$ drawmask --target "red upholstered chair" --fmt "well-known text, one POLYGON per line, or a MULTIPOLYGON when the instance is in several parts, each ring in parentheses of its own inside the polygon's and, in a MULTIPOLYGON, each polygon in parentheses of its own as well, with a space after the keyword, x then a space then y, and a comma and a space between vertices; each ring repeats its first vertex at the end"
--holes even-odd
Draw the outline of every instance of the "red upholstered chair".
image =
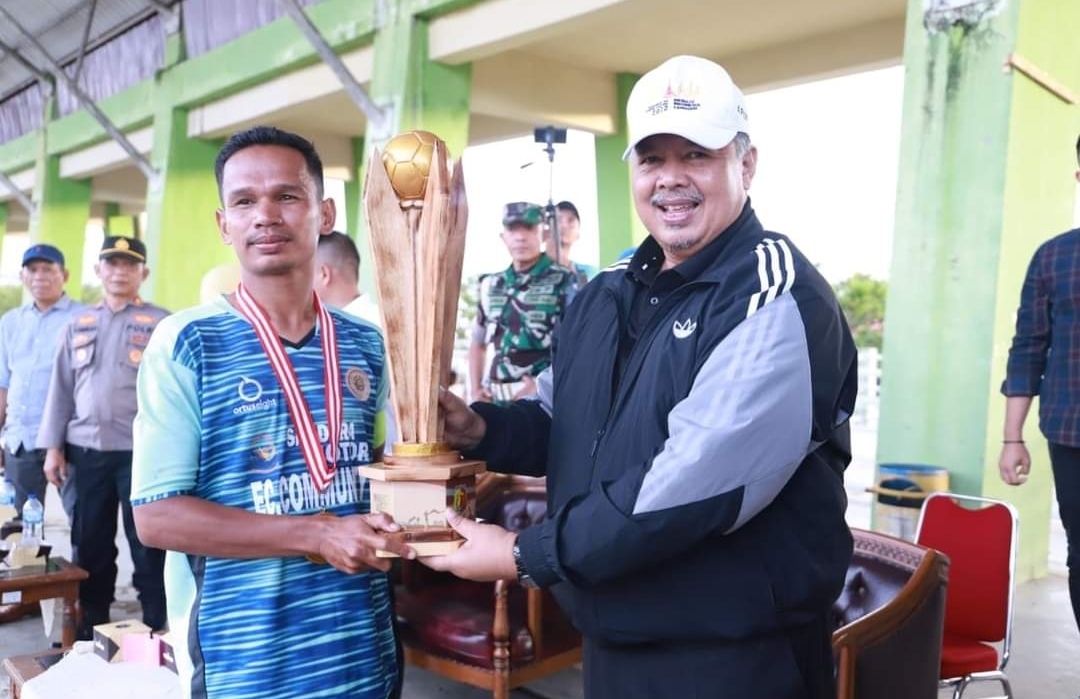
POLYGON ((916 543, 945 553, 950 558, 950 579, 947 594, 945 625, 940 676, 941 687, 954 687, 953 699, 958 699, 969 684, 982 681, 999 681, 1007 697, 1013 697, 1010 683, 1004 671, 1011 651, 1012 616, 1015 563, 1018 535, 1018 517, 1014 506, 998 500, 947 493, 933 493, 924 501, 916 534, 916 543))
MULTIPOLYGON (((581 658, 581 640, 548 591, 521 588, 515 581, 479 583, 461 580, 447 574, 436 573, 415 562, 402 561, 402 583, 396 590, 396 611, 407 662, 442 676, 492 691, 495 699, 506 699, 510 690, 579 663, 581 658)), ((485 473, 477 488, 478 517, 517 532, 542 520, 546 513, 545 480, 485 473)))

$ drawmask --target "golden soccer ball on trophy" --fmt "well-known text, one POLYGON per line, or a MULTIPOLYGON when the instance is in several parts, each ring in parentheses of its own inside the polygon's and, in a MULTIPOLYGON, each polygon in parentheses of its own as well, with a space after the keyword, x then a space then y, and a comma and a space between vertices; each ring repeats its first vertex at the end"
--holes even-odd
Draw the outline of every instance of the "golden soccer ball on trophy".
POLYGON ((435 147, 438 142, 445 152, 445 146, 437 136, 427 131, 413 130, 397 135, 388 142, 382 154, 382 160, 395 193, 405 202, 423 202, 435 147))

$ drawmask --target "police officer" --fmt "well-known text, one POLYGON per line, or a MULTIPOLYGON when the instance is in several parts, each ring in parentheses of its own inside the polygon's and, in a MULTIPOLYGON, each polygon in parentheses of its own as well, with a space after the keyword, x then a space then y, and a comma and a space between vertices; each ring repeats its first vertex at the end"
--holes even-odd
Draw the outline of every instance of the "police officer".
POLYGON ((550 365, 551 338, 556 324, 572 298, 576 282, 574 273, 554 263, 543 251, 542 211, 538 205, 527 202, 512 202, 504 206, 502 239, 512 259, 511 265, 502 272, 483 276, 480 282, 478 308, 469 351, 470 388, 473 400, 504 403, 535 392, 534 378, 550 365), (488 344, 494 345, 495 351, 490 370, 484 375, 488 344))
POLYGON ((164 551, 144 547, 137 538, 129 499, 132 461, 132 425, 136 410, 136 377, 142 354, 156 325, 169 312, 139 299, 139 288, 148 275, 145 244, 137 239, 112 235, 105 238, 95 270, 103 285, 103 302, 74 317, 61 340, 52 373, 37 445, 47 450, 44 468, 47 479, 59 487, 74 470, 76 496, 71 538, 74 561, 91 574, 80 585, 80 617, 78 639, 91 639, 94 625, 109 622, 109 609, 114 597, 117 571, 115 539, 118 506, 122 509, 124 526, 134 566, 133 582, 142 605, 144 623, 154 629, 163 629, 167 623, 163 578, 164 551))

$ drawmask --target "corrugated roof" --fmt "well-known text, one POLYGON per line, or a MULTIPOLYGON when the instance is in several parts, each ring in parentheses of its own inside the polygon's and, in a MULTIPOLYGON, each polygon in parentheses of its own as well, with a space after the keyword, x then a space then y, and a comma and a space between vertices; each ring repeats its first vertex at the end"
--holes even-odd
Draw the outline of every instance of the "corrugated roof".
MULTIPOLYGON (((92 17, 87 44, 87 51, 104 42, 162 8, 178 4, 181 0, 85 0, 0 0, 0 7, 12 16, 19 25, 37 39, 54 59, 63 64, 76 58, 81 48, 88 21, 92 17)), ((0 48, 0 100, 24 87, 35 79, 34 73, 6 51, 0 48)), ((47 67, 31 41, 0 14, 0 43, 13 49, 34 66, 47 72, 47 67)))

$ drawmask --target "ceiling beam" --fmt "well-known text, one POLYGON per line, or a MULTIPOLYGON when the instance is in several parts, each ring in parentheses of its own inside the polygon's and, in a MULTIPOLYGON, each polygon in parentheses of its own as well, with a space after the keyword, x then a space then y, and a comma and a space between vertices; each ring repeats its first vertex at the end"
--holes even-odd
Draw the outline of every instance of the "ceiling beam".
POLYGON ((40 80, 51 84, 53 82, 50 75, 35 66, 17 50, 0 40, 0 59, 6 55, 11 57, 28 71, 40 80))
POLYGON ((329 45, 296 0, 278 0, 279 3, 320 57, 338 79, 345 91, 357 106, 363 111, 372 130, 378 135, 390 129, 390 119, 386 109, 379 107, 366 92, 341 59, 329 45))

